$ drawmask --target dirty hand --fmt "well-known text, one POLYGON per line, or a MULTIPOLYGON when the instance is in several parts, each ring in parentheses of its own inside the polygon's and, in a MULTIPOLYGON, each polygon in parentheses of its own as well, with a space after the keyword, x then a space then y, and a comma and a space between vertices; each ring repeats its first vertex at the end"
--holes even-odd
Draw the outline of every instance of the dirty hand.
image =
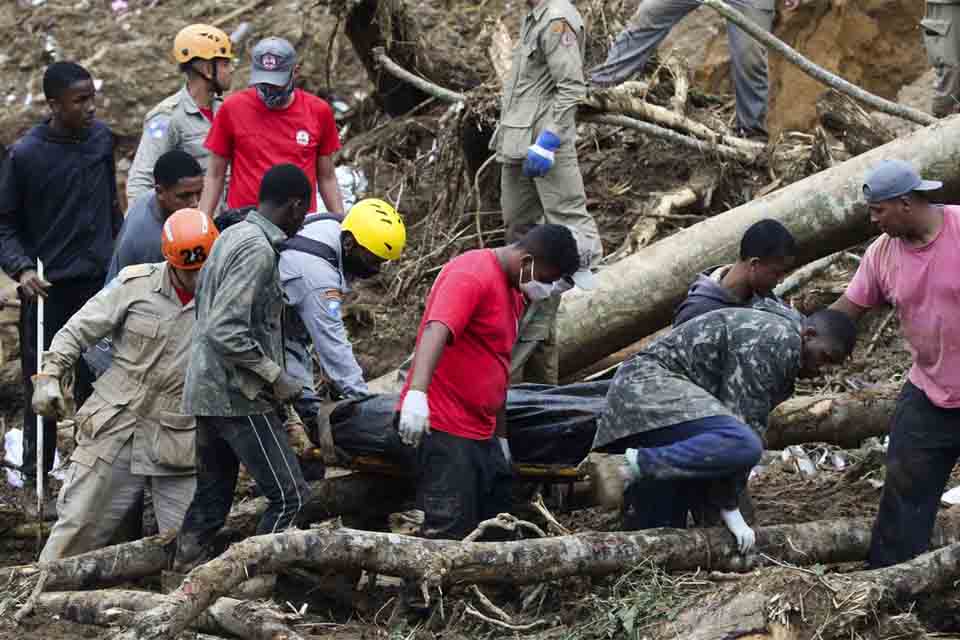
POLYGON ((60 379, 49 374, 40 373, 32 376, 33 387, 32 408, 38 415, 56 419, 62 418, 65 414, 65 403, 61 388, 60 379))
POLYGON ((50 287, 51 283, 40 278, 35 270, 27 270, 22 272, 19 277, 19 285, 20 290, 26 299, 33 300, 39 296, 45 298, 47 297, 47 291, 50 287))
POLYGON ((755 532, 747 524, 743 518, 739 509, 735 509, 730 511, 725 510, 721 510, 721 516, 723 521, 728 529, 734 536, 737 542, 740 553, 745 554, 751 550, 755 544, 756 538, 755 532))
POLYGON ((273 383, 272 388, 272 392, 275 399, 281 402, 289 402, 299 397, 302 393, 302 383, 282 370, 280 374, 273 383))
POLYGON ((508 465, 512 465, 513 461, 508 439, 505 437, 497 437, 498 442, 501 450, 508 465))
POLYGON ((555 152, 561 142, 558 136, 549 130, 544 130, 539 135, 534 145, 529 146, 522 170, 524 177, 542 177, 553 167, 555 160, 555 152))
POLYGON ((411 389, 407 393, 401 408, 398 430, 402 442, 409 446, 418 447, 425 432, 430 434, 429 417, 429 409, 426 392, 411 389))

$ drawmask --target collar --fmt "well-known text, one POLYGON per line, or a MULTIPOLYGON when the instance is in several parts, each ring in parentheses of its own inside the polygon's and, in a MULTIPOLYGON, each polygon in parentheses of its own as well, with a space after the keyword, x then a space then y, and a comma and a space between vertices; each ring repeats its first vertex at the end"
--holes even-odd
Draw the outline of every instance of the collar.
MULTIPOLYGON (((179 92, 179 99, 185 112, 191 115, 202 116, 199 108, 196 102, 190 94, 186 85, 184 85, 179 92)), ((222 98, 215 95, 211 104, 211 108, 215 113, 222 102, 222 98)))
MULTIPOLYGON (((180 304, 180 300, 174 288, 170 264, 164 261, 160 270, 159 282, 156 285, 153 290, 158 293, 180 304)), ((196 297, 183 307, 185 309, 191 308, 195 305, 196 297)))
POLYGON ((274 249, 277 250, 280 244, 287 239, 287 235, 277 226, 262 216, 255 210, 247 215, 246 221, 258 226, 263 232, 274 249))
POLYGON ((146 205, 149 213, 154 219, 162 225, 165 221, 160 211, 156 193, 154 189, 146 205))
POLYGON ((546 11, 550 0, 541 0, 535 7, 530 10, 529 16, 532 16, 533 19, 539 21, 542 17, 546 11))

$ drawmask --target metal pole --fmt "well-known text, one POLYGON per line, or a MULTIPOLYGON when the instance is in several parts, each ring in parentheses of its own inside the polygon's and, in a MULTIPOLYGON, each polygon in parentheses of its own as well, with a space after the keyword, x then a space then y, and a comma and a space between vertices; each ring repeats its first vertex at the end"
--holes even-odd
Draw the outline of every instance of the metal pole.
MULTIPOLYGON (((44 479, 45 475, 44 454, 44 432, 43 419, 42 415, 36 415, 36 463, 37 507, 40 521, 43 521, 44 499, 44 479)), ((37 374, 42 373, 42 367, 44 344, 44 297, 38 294, 37 299, 37 374)), ((44 281, 44 269, 42 261, 37 259, 37 273, 39 280, 44 281)))

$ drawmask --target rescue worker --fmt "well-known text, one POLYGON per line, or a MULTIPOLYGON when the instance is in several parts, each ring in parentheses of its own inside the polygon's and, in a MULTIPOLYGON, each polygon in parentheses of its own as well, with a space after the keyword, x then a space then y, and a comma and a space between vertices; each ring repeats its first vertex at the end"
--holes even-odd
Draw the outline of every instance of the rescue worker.
POLYGON ((132 205, 139 196, 154 189, 153 169, 160 156, 174 149, 183 150, 196 159, 205 171, 209 166, 209 153, 204 144, 215 114, 223 102, 221 96, 230 86, 232 79, 233 52, 230 39, 222 30, 206 24, 192 24, 182 29, 174 39, 173 56, 186 80, 185 86, 176 93, 166 98, 146 114, 140 142, 128 175, 126 190, 128 202, 132 205))
MULTIPOLYGON (((576 152, 576 107, 586 94, 582 63, 586 37, 583 21, 575 7, 567 0, 526 0, 529 11, 522 24, 520 40, 514 49, 510 73, 504 86, 501 108, 501 119, 490 144, 501 164, 501 205, 508 243, 516 241, 527 227, 543 223, 568 225, 574 233, 580 248, 581 266, 575 284, 584 289, 594 288, 594 279, 588 267, 603 254, 596 222, 586 209, 586 198, 576 152)), ((524 318, 511 367, 515 380, 556 384, 560 375, 556 340, 556 317, 561 292, 573 286, 573 281, 558 286, 556 294, 529 307, 524 318)))
MULTIPOLYGON (((643 69, 650 57, 676 24, 691 12, 701 6, 699 0, 641 0, 626 29, 618 35, 609 52, 605 62, 590 70, 591 84, 603 87, 618 85, 643 69)), ((736 100, 736 129, 739 136, 767 141, 766 119, 768 108, 768 76, 766 47, 729 21, 727 27, 736 100)), ((729 4, 759 26, 768 31, 772 30, 775 14, 775 0, 729 0, 729 4)), ((799 0, 785 0, 785 9, 792 10, 799 4, 799 0)))
POLYGON ((908 162, 887 159, 873 167, 862 188, 873 221, 883 234, 870 245, 844 295, 831 307, 857 320, 877 305, 890 304, 895 307, 903 334, 914 360, 897 402, 891 425, 884 486, 873 531, 868 562, 873 569, 908 561, 928 550, 941 495, 960 454, 960 323, 960 281, 956 278, 960 264, 960 207, 931 203, 931 192, 942 187, 942 182, 923 180, 908 162))
MULTIPOLYGON (((776 220, 765 219, 752 224, 742 236, 738 261, 733 264, 710 268, 699 275, 691 286, 686 297, 677 308, 673 323, 674 327, 711 310, 733 307, 748 307, 764 309, 774 306, 782 312, 791 310, 772 291, 795 265, 797 250, 795 239, 788 229, 776 220)), ((801 319, 799 312, 794 312, 801 319)))
POLYGON ((801 323, 792 316, 751 309, 719 309, 694 318, 655 341, 621 366, 609 387, 606 410, 599 420, 593 448, 608 453, 625 451, 627 490, 621 479, 618 490, 623 491, 624 528, 686 527, 688 510, 703 504, 719 510, 723 522, 735 537, 741 552, 746 553, 753 545, 755 537, 737 505, 750 471, 762 454, 762 439, 771 410, 792 395, 796 377, 814 377, 824 365, 841 363, 853 350, 856 334, 854 325, 844 314, 824 309, 801 323))
POLYGON ((163 225, 161 244, 166 263, 133 265, 122 270, 115 280, 86 304, 58 332, 44 358, 43 371, 34 377, 33 407, 37 413, 52 418, 63 418, 64 402, 62 380, 78 361, 83 350, 104 336, 112 335, 116 354, 109 370, 94 383, 94 392, 76 414, 77 442, 57 504, 58 518, 39 558, 44 563, 106 546, 129 509, 139 503, 147 486, 151 489, 158 523, 162 532, 178 529, 195 490, 195 418, 180 412, 187 357, 191 347, 190 335, 195 313, 193 297, 200 270, 218 235, 212 220, 196 209, 183 209, 173 214, 163 225))
POLYGON ((204 144, 211 154, 200 205, 202 210, 212 213, 222 196, 228 167, 231 171, 227 205, 232 209, 256 205, 261 181, 267 170, 280 163, 291 163, 301 168, 311 181, 314 196, 309 203, 308 213, 317 211, 316 196, 318 191, 327 211, 341 219, 344 213, 343 204, 332 156, 340 147, 339 135, 331 106, 321 98, 295 87, 298 67, 295 50, 286 39, 271 37, 258 42, 252 50, 252 69, 248 88, 229 96, 218 114, 204 144))
POLYGON ((106 278, 105 284, 112 280, 124 267, 136 264, 153 263, 163 261, 161 231, 166 220, 176 211, 187 208, 195 208, 198 204, 203 182, 203 169, 197 160, 185 151, 175 149, 165 153, 158 158, 152 169, 154 185, 152 190, 141 195, 129 208, 118 237, 106 278))
POLYGON ((198 485, 178 538, 173 571, 185 573, 204 560, 207 544, 224 523, 231 507, 241 461, 269 503, 258 525, 257 534, 277 532, 291 526, 310 494, 276 408, 301 394, 302 383, 285 372, 281 325, 284 304, 277 270, 278 250, 284 240, 295 235, 302 225, 314 193, 310 180, 297 166, 286 164, 273 167, 262 178, 258 209, 224 231, 203 268, 197 290, 197 311, 183 397, 183 412, 197 417, 198 485))
MULTIPOLYGON (((37 297, 44 297, 44 349, 72 315, 102 288, 103 281, 123 216, 118 203, 114 156, 115 140, 110 129, 96 118, 94 81, 87 70, 74 62, 55 62, 44 71, 43 89, 52 118, 32 128, 10 148, 10 156, 0 167, 0 267, 19 284, 18 291, 21 301, 19 332, 25 401, 23 466, 25 507, 31 516, 35 515, 36 469, 36 418, 29 402, 33 394, 31 379, 37 368, 37 297), (44 278, 38 276, 37 260, 43 260, 44 278)), ((56 421, 43 420, 44 438, 43 467, 47 472, 52 468, 56 443, 56 421)), ((76 361, 75 398, 81 404, 91 392, 92 374, 83 362, 76 361)))
POLYGON ((954 0, 927 0, 925 4, 925 16, 921 23, 928 59, 935 72, 935 81, 932 99, 931 110, 934 116, 941 118, 957 113, 960 101, 960 41, 957 37, 954 21, 958 7, 954 0))
POLYGON ((568 227, 560 225, 537 225, 518 241, 504 247, 467 251, 446 264, 431 288, 419 329, 412 366, 399 400, 398 430, 402 442, 418 449, 416 503, 425 513, 421 534, 427 538, 458 539, 470 533, 480 521, 510 508, 511 459, 505 420, 505 407, 509 378, 510 353, 517 336, 517 327, 525 302, 543 299, 551 294, 555 282, 574 273, 580 265, 577 245, 568 227))
POLYGON ((380 199, 363 199, 353 206, 342 223, 327 214, 309 215, 298 234, 283 244, 279 264, 280 282, 287 302, 297 313, 287 314, 286 339, 287 371, 302 382, 303 394, 296 404, 297 411, 309 427, 313 426, 323 401, 314 388, 313 363, 310 348, 312 342, 325 378, 332 386, 337 397, 356 398, 368 395, 369 391, 347 335, 340 311, 341 304, 353 281, 378 275, 384 262, 399 259, 406 243, 406 231, 403 221, 392 206, 380 199))

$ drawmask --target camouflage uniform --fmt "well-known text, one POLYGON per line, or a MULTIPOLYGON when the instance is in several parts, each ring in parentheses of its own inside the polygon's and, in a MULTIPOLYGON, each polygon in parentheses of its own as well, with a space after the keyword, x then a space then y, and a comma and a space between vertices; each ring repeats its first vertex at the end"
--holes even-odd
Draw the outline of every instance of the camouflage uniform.
POLYGON ((800 367, 802 325, 795 317, 750 309, 724 309, 707 313, 685 323, 650 345, 623 365, 612 382, 607 398, 608 408, 599 421, 593 448, 603 447, 637 433, 707 417, 721 415, 733 416, 751 427, 761 436, 765 433, 769 411, 792 395, 794 382, 800 367))
MULTIPOLYGON (((603 254, 596 222, 586 209, 586 198, 576 152, 576 106, 587 95, 582 63, 586 37, 583 21, 575 7, 566 0, 542 0, 523 20, 520 39, 513 51, 511 69, 504 86, 501 109, 501 118, 490 144, 501 164, 501 205, 508 240, 514 240, 518 226, 547 223, 568 225, 578 236, 596 260, 603 254), (522 175, 522 165, 528 150, 543 130, 551 130, 562 141, 555 153, 555 164, 544 177, 532 178, 522 175)), ((532 304, 525 315, 511 365, 512 371, 527 381, 557 384, 558 356, 555 340, 555 327, 559 296, 532 304), (530 370, 522 371, 531 358, 530 370)))

